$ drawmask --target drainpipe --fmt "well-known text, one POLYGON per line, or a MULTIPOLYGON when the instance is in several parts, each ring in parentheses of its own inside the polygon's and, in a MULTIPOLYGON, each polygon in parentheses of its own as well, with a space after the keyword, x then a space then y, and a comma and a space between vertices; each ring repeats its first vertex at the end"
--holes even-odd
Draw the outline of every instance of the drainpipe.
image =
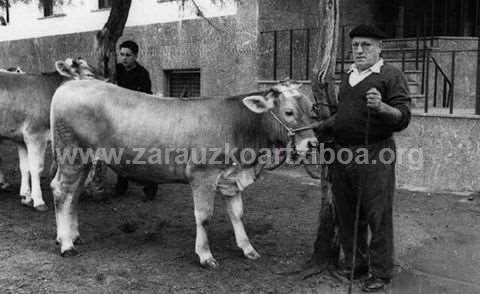
POLYGON ((9 1, 10 0, 6 0, 5 3, 6 16, 6 20, 7 24, 8 24, 10 20, 9 11, 10 6, 9 1))
POLYGON ((479 115, 480 113, 480 33, 479 35, 480 29, 480 24, 476 24, 477 28, 476 30, 477 32, 477 36, 478 40, 477 45, 477 74, 476 93, 475 110, 475 114, 479 115))

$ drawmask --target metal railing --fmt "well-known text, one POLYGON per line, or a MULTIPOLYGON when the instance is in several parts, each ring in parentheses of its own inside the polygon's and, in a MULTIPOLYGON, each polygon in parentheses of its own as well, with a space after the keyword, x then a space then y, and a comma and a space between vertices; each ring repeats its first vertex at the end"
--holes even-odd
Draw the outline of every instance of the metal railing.
MULTIPOLYGON (((301 79, 308 80, 310 77, 310 72, 312 64, 311 55, 312 57, 312 46, 315 42, 316 32, 320 28, 313 27, 311 28, 300 28, 264 31, 260 32, 262 39, 268 39, 271 43, 269 50, 271 50, 271 71, 269 78, 274 80, 278 80, 279 58, 279 49, 286 49, 288 56, 281 59, 288 59, 287 74, 289 78, 296 79, 301 79), (301 76, 298 73, 298 65, 293 61, 300 59, 304 59, 301 63, 303 67, 301 76), (295 48, 299 43, 303 43, 303 51, 299 52, 295 48), (285 44, 288 44, 288 48, 284 48, 285 44)), ((345 64, 351 61, 346 57, 352 50, 346 48, 347 30, 359 24, 349 24, 340 26, 340 31, 339 46, 337 54, 337 61, 340 65, 340 70, 337 71, 338 74, 343 75, 346 69, 345 64)), ((414 56, 415 60, 415 69, 419 69, 420 64, 424 62, 423 58, 424 50, 429 47, 428 42, 430 42, 430 48, 433 43, 433 38, 422 35, 418 31, 419 26, 416 25, 417 36, 412 38, 415 42, 414 56)), ((409 51, 413 49, 398 50, 401 54, 402 50, 409 51)))
POLYGON ((429 71, 430 59, 433 63, 434 69, 434 76, 433 83, 434 81, 433 92, 433 107, 437 107, 437 99, 439 91, 438 87, 438 83, 439 73, 441 79, 443 87, 442 92, 442 102, 441 106, 444 108, 449 108, 449 113, 453 114, 454 85, 455 77, 455 71, 456 51, 452 51, 452 58, 451 63, 452 67, 450 79, 448 76, 439 64, 436 58, 431 55, 431 50, 428 51, 427 59, 425 77, 424 83, 426 84, 424 93, 425 97, 424 108, 424 112, 428 114, 429 100, 429 85, 430 81, 429 77, 430 69, 429 71))
POLYGON ((312 33, 319 28, 300 28, 298 29, 290 29, 266 31, 261 32, 262 38, 270 38, 272 43, 272 61, 271 77, 274 81, 278 79, 278 67, 279 45, 288 43, 288 78, 294 79, 307 80, 310 78, 311 62, 311 51, 312 43, 311 45, 312 33), (294 73, 295 67, 294 60, 299 58, 303 59, 303 67, 304 72, 301 76, 294 73), (303 43, 304 50, 300 52, 296 51, 294 47, 299 42, 303 43), (280 36, 286 34, 288 35, 286 42, 281 42, 280 36), (297 33, 296 40, 294 34, 297 33), (300 35, 300 39, 298 35, 300 35))
MULTIPOLYGON (((424 111, 428 112, 430 107, 449 108, 449 112, 453 113, 456 74, 465 75, 463 66, 466 62, 470 63, 467 58, 473 59, 480 54, 480 48, 469 50, 441 50, 435 47, 435 37, 428 36, 424 26, 424 34, 420 34, 420 26, 416 25, 417 36, 404 39, 409 44, 401 44, 405 48, 384 48, 383 53, 386 57, 387 62, 394 62, 403 71, 415 76, 415 81, 410 82, 418 91, 415 98, 424 99, 424 111)), ((317 34, 319 28, 297 28, 291 29, 267 31, 261 32, 261 39, 268 39, 264 50, 264 54, 261 78, 265 80, 277 80, 287 78, 298 80, 309 80, 314 62, 313 54, 320 45, 317 34)), ((347 49, 346 42, 349 29, 357 24, 341 25, 335 73, 337 77, 342 77, 352 62, 351 49, 347 49)), ((460 107, 471 107, 465 101, 455 103, 460 107)), ((468 93, 472 87, 471 82, 476 79, 471 77, 469 88, 465 88, 468 93)), ((474 75, 471 71, 468 75, 474 75)))

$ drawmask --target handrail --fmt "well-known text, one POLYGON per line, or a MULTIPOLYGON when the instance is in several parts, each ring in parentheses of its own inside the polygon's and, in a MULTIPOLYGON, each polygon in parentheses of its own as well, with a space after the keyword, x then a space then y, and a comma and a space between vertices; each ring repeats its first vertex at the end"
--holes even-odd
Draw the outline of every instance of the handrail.
POLYGON ((442 68, 436 58, 431 55, 431 48, 428 53, 427 61, 427 65, 425 93, 425 113, 429 112, 428 111, 428 106, 429 102, 428 91, 429 85, 428 70, 429 72, 428 65, 430 60, 433 62, 434 68, 433 106, 436 107, 437 105, 437 93, 438 89, 437 85, 438 81, 438 74, 439 72, 442 79, 443 77, 442 106, 444 108, 448 107, 451 115, 453 112, 453 106, 454 84, 455 58, 456 52, 452 52, 452 68, 451 79, 447 74, 442 68))
MULTIPOLYGON (((437 106, 437 97, 440 92, 443 98, 441 107, 450 107, 450 114, 453 110, 453 105, 456 67, 455 62, 457 55, 477 53, 476 49, 459 49, 443 50, 431 47, 433 37, 419 31, 418 29, 416 38, 408 38, 409 45, 404 48, 386 48, 382 50, 386 59, 398 63, 403 71, 414 71, 422 75, 418 81, 419 91, 425 98, 425 113, 430 105, 428 99, 433 97, 433 107, 437 106), (443 56, 440 60, 438 55, 451 54, 451 62, 446 61, 450 68, 442 67, 440 62, 445 63, 443 56), (428 67, 432 63, 432 68, 428 67)), ((262 38, 266 38, 268 49, 265 56, 269 65, 266 69, 264 78, 276 80, 281 76, 287 76, 296 80, 308 80, 311 73, 311 46, 317 43, 314 26, 304 28, 297 28, 266 31, 261 32, 262 38)), ((349 63, 353 63, 350 47, 347 43, 348 33, 347 27, 352 25, 342 25, 339 32, 339 45, 337 54, 338 58, 335 73, 342 77, 349 63)))
POLYGON ((439 71, 442 75, 447 81, 447 82, 450 86, 452 84, 447 75, 443 70, 436 59, 432 56, 430 56, 430 57, 434 64, 436 68, 438 68, 439 71))

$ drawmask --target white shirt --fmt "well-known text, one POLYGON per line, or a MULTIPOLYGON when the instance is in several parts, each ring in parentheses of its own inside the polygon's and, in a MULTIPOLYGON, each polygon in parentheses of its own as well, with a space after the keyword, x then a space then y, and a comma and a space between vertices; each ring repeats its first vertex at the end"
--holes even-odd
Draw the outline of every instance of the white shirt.
POLYGON ((353 87, 359 83, 367 77, 373 73, 380 73, 381 68, 384 64, 384 60, 380 58, 380 60, 369 68, 365 70, 360 72, 355 64, 353 64, 347 72, 349 75, 349 85, 353 87))

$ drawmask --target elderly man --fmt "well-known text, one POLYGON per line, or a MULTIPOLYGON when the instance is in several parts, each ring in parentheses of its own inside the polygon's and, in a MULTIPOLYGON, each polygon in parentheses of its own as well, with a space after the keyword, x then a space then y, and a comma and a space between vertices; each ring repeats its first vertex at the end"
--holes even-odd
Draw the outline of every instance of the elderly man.
POLYGON ((401 71, 391 65, 385 64, 380 55, 384 34, 373 26, 361 25, 350 31, 354 63, 340 86, 338 110, 333 128, 337 159, 334 164, 332 189, 339 223, 341 244, 345 254, 345 267, 341 273, 349 276, 353 273, 354 278, 366 276, 361 289, 366 292, 372 292, 382 290, 392 277, 393 267, 393 233, 392 206, 395 187, 395 144, 392 134, 408 127, 410 119, 410 101, 407 83, 401 71), (360 201, 355 268, 351 269, 357 201, 360 201), (371 241, 367 241, 368 227, 371 232, 371 241))

